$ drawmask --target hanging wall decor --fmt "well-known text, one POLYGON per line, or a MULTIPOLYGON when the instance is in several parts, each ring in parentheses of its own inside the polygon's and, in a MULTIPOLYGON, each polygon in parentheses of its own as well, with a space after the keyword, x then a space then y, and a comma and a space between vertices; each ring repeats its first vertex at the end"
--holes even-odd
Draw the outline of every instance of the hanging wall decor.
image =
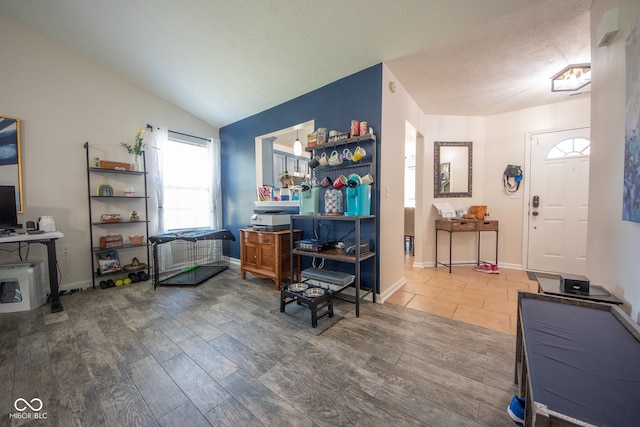
POLYGON ((633 26, 626 40, 626 100, 624 177, 622 219, 626 221, 640 222, 640 102, 640 86, 638 82, 640 78, 640 17, 633 26))
POLYGON ((5 185, 13 185, 16 189, 16 205, 18 214, 24 211, 23 203, 21 155, 20 140, 20 119, 11 117, 0 116, 0 184, 5 185))

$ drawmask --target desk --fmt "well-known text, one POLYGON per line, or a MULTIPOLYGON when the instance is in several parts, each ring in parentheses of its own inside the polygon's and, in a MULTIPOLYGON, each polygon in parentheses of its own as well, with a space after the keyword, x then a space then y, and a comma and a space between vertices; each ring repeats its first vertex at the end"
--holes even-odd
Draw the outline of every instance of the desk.
POLYGON ((583 294, 569 293, 565 292, 560 289, 560 280, 539 277, 537 278, 538 286, 538 292, 547 294, 594 301, 620 305, 624 303, 601 286, 592 284, 590 284, 588 295, 583 294))
POLYGON ((64 238, 63 233, 56 231, 54 232, 47 232, 39 234, 17 234, 0 238, 0 244, 13 243, 39 243, 44 244, 47 248, 48 268, 51 296, 51 312, 58 312, 63 310, 63 306, 59 299, 58 288, 57 260, 55 242, 59 238, 64 238))
MULTIPOLYGON (((486 231, 494 231, 496 235, 495 252, 495 264, 498 264, 498 239, 499 221, 489 221, 460 219, 462 220, 436 220, 435 225, 435 242, 436 246, 435 251, 435 266, 441 265, 449 267, 449 273, 451 273, 452 261, 452 234, 458 232, 475 232, 477 241, 477 265, 480 265, 480 245, 481 239, 480 233, 486 231), (449 233, 449 264, 438 262, 438 231, 444 231, 449 233)), ((468 263, 459 263, 462 264, 470 264, 468 263)))

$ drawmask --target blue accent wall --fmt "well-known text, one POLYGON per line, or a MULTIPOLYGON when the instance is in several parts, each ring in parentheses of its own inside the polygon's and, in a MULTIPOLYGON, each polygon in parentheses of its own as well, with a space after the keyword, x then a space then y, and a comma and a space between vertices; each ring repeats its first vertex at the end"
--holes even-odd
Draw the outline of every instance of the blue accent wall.
MULTIPOLYGON (((316 129, 321 127, 349 132, 351 119, 366 120, 374 130, 380 144, 379 133, 381 121, 382 95, 382 64, 378 64, 277 106, 224 127, 220 128, 221 150, 223 213, 223 227, 228 229, 239 238, 239 229, 244 228, 249 224, 256 197, 256 179, 255 138, 288 127, 314 119, 316 129)), ((240 241, 231 242, 230 257, 240 258, 240 241)), ((379 212, 379 197, 375 196, 376 203, 372 208, 372 213, 379 212)), ((374 181, 379 182, 379 162, 374 181)), ((373 190, 379 193, 376 185, 373 190)))

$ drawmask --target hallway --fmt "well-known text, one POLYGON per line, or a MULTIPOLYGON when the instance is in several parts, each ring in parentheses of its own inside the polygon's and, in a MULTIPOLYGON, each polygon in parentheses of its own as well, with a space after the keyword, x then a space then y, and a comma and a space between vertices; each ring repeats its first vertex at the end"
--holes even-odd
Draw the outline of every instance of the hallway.
POLYGON ((500 268, 500 274, 488 274, 474 271, 472 266, 454 266, 450 275, 445 267, 431 268, 412 268, 413 257, 406 255, 404 269, 407 283, 386 300, 385 303, 390 303, 502 332, 515 335, 517 314, 517 296, 518 290, 537 292, 537 281, 529 280, 525 271, 500 268))

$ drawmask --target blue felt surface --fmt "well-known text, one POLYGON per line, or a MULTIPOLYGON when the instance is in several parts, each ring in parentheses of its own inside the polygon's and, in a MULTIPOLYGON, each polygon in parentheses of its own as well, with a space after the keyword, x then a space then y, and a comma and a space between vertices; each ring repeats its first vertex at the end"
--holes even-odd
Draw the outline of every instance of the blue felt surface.
POLYGON ((521 311, 531 384, 535 401, 545 404, 550 409, 596 425, 607 426, 640 426, 640 344, 610 312, 534 299, 522 298, 521 311))
POLYGON ((227 229, 214 230, 208 229, 195 229, 191 230, 183 230, 149 237, 149 241, 152 243, 163 243, 175 240, 185 240, 189 241, 204 240, 228 240, 235 241, 234 235, 227 229))

